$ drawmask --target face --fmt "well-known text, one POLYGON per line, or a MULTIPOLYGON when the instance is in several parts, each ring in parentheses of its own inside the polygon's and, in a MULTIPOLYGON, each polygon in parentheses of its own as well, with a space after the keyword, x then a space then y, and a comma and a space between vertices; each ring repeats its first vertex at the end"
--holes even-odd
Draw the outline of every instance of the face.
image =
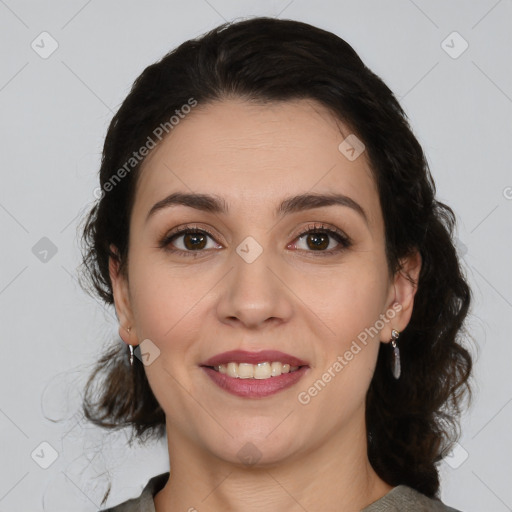
POLYGON ((389 274, 385 254, 384 226, 378 194, 365 153, 350 159, 338 147, 350 133, 316 102, 303 100, 262 106, 238 100, 226 100, 194 109, 146 159, 138 182, 130 224, 128 278, 118 275, 111 261, 111 273, 120 325, 132 327, 130 337, 120 328, 126 343, 142 343, 155 355, 145 369, 150 385, 166 416, 169 441, 178 440, 225 461, 239 462, 244 454, 258 458, 261 464, 292 459, 313 449, 361 435, 364 424, 364 399, 375 368, 380 341, 388 342, 392 328, 403 330, 410 316, 413 292, 407 280, 389 274), (216 201, 181 204, 165 199, 174 194, 204 194, 216 201), (339 202, 319 201, 321 195, 339 195, 339 202), (260 378, 237 378, 227 371, 246 376, 255 371, 260 378), (302 194, 315 196, 298 200, 289 200, 302 194), (244 362, 214 369, 222 363, 244 362), (283 363, 255 366, 247 363, 283 363))

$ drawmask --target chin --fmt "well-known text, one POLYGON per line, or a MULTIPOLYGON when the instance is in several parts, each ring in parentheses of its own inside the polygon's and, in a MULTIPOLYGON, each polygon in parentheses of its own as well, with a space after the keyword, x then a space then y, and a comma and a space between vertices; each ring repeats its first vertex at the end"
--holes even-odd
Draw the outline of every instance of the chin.
POLYGON ((274 433, 271 429, 263 431, 260 424, 253 430, 250 429, 242 430, 243 434, 233 438, 226 436, 222 442, 206 443, 211 444, 210 448, 212 453, 219 458, 230 464, 235 464, 241 467, 247 467, 262 468, 274 466, 285 461, 296 454, 300 445, 299 436, 283 429, 279 436, 275 429, 279 422, 273 423, 274 433))

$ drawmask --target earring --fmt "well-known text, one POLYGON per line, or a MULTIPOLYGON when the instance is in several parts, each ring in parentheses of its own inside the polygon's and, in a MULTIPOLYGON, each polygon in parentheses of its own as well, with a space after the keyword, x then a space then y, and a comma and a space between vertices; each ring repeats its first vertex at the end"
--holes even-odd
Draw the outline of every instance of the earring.
POLYGON ((392 335, 391 344, 393 348, 392 369, 392 373, 395 379, 399 379, 401 372, 400 352, 396 342, 400 334, 397 330, 393 329, 391 335, 392 335))
MULTIPOLYGON (((130 360, 130 365, 133 366, 133 362, 134 358, 133 359, 134 351, 133 346, 130 344, 128 345, 129 349, 130 357, 129 362, 130 360)), ((125 329, 129 335, 130 332, 131 330, 131 327, 128 327, 125 329)))

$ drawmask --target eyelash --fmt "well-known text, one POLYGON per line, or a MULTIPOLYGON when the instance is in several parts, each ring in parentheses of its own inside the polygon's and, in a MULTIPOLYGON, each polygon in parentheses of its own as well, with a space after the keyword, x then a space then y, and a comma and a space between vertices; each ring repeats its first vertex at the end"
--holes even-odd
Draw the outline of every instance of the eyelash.
MULTIPOLYGON (((339 243, 341 247, 327 251, 316 251, 310 250, 304 252, 310 252, 317 253, 319 257, 331 256, 349 248, 353 244, 349 237, 339 230, 329 228, 323 224, 315 224, 307 227, 307 229, 299 234, 294 240, 297 240, 312 233, 323 233, 329 235, 339 243)), ((159 243, 159 248, 163 249, 171 253, 180 253, 184 256, 189 257, 196 257, 205 250, 190 251, 185 251, 181 249, 177 249, 169 248, 170 243, 177 237, 187 234, 205 234, 215 240, 215 236, 211 232, 204 228, 199 228, 196 226, 187 225, 177 231, 172 232, 166 235, 159 243)))

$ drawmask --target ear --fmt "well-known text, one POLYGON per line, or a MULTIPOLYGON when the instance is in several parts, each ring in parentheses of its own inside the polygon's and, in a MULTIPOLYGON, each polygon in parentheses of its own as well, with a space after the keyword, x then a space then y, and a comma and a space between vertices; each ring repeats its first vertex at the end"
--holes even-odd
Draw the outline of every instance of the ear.
MULTIPOLYGON (((134 321, 131 307, 128 283, 127 275, 120 271, 120 262, 119 257, 115 258, 109 255, 109 271, 116 312, 119 322, 119 334, 121 338, 125 343, 135 345, 136 343, 136 335, 134 321)), ((119 254, 117 249, 112 243, 110 246, 111 251, 117 255, 119 254)))
POLYGON ((401 332, 405 329, 411 319, 414 303, 414 298, 417 290, 417 286, 422 263, 422 259, 418 250, 414 250, 410 255, 400 260, 400 269, 395 273, 390 290, 390 296, 386 315, 389 320, 385 325, 381 332, 381 341, 386 343, 391 340, 391 331, 394 329, 401 332), (390 312, 395 311, 394 317, 390 312))

